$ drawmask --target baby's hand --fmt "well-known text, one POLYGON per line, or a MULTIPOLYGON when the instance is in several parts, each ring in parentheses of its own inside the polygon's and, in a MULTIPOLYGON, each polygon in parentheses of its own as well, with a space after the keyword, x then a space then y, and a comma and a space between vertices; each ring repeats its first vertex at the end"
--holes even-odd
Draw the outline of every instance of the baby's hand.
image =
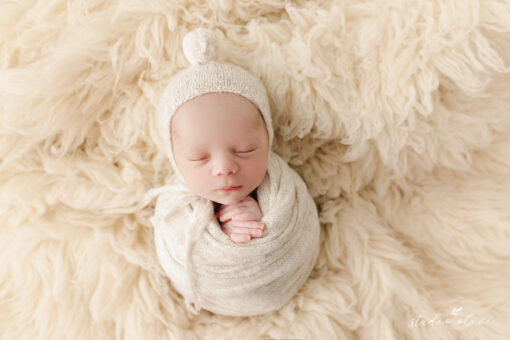
POLYGON ((221 205, 216 214, 221 223, 222 230, 230 237, 233 242, 242 243, 249 241, 253 237, 260 237, 263 235, 264 223, 260 222, 262 215, 260 208, 256 200, 249 196, 236 204, 230 205, 221 205))

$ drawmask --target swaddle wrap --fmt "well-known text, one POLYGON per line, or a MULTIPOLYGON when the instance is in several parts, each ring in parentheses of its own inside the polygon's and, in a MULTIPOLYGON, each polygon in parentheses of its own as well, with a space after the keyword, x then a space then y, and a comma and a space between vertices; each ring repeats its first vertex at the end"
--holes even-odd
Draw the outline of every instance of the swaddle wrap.
POLYGON ((148 199, 158 196, 154 213, 150 220, 153 224, 157 253, 162 266, 175 287, 184 297, 189 310, 195 312, 202 308, 218 314, 240 316, 260 314, 278 309, 294 295, 309 275, 318 257, 320 228, 316 206, 300 176, 293 170, 276 154, 271 152, 266 176, 257 191, 258 200, 266 227, 264 236, 242 244, 233 243, 222 230, 215 216, 213 202, 191 193, 182 182, 175 179, 172 184, 148 192, 148 199))
POLYGON ((188 189, 173 156, 169 124, 176 109, 185 102, 204 93, 215 92, 229 92, 236 93, 250 100, 256 105, 265 121, 270 151, 272 146, 273 132, 267 95, 261 82, 248 72, 234 65, 214 61, 215 49, 210 46, 213 40, 212 32, 200 29, 185 36, 185 53, 194 65, 175 76, 166 89, 162 98, 158 114, 158 121, 161 141, 174 169, 174 174, 168 185, 150 190, 145 196, 145 205, 157 197, 154 213, 150 220, 153 225, 157 254, 162 266, 173 285, 184 297, 188 310, 195 313, 202 308, 222 315, 244 316, 260 314, 278 309, 294 295, 309 275, 318 257, 320 228, 316 206, 300 176, 293 170, 276 153, 269 151, 265 177, 257 189, 257 199, 263 216, 261 220, 265 225, 264 235, 241 244, 235 243, 223 232, 214 212, 214 203, 194 193, 188 189))
POLYGON ((241 316, 260 314, 278 309, 292 297, 303 284, 313 268, 319 252, 319 237, 320 229, 316 206, 303 181, 277 154, 271 152, 266 176, 257 191, 258 201, 266 227, 264 236, 242 244, 233 243, 222 231, 214 213, 213 202, 191 193, 183 183, 175 178, 172 184, 148 192, 148 199, 158 196, 152 218, 157 253, 162 266, 176 289, 183 295, 190 310, 195 312, 202 308, 218 314, 241 316))

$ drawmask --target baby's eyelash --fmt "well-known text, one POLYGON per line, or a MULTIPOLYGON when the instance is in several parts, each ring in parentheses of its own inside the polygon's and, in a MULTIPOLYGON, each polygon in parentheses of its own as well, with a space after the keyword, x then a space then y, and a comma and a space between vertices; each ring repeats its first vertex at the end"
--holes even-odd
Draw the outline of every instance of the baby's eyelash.
MULTIPOLYGON (((202 156, 204 157, 189 159, 189 161, 194 162, 199 162, 207 160, 210 157, 208 156, 202 156)), ((257 150, 257 148, 253 149, 250 149, 245 151, 241 150, 239 151, 235 151, 236 154, 249 154, 257 150)))
POLYGON ((236 153, 247 154, 245 153, 250 153, 256 150, 257 149, 250 149, 252 150, 242 151, 236 151, 236 153))
POLYGON ((203 157, 196 159, 190 159, 190 161, 195 162, 203 161, 209 158, 206 156, 204 157, 203 157))

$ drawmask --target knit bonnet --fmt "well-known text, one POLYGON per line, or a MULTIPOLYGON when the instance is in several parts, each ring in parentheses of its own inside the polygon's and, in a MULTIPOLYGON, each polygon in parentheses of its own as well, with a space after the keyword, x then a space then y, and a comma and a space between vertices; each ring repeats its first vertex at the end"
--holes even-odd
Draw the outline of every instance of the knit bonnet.
POLYGON ((184 53, 191 66, 177 73, 170 81, 162 95, 158 110, 158 125, 163 147, 179 179, 184 182, 183 178, 174 159, 172 149, 170 123, 173 115, 181 105, 194 98, 207 93, 224 92, 238 94, 251 101, 259 110, 262 115, 267 130, 269 142, 269 150, 271 150, 273 135, 272 122, 268 98, 262 82, 246 70, 238 66, 217 60, 218 47, 214 31, 203 28, 199 28, 186 34, 183 40, 183 47, 184 53))

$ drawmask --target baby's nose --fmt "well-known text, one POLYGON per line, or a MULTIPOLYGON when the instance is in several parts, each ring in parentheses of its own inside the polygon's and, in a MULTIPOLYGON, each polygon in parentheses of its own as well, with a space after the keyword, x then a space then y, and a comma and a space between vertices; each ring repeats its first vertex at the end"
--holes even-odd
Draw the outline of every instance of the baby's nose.
POLYGON ((213 170, 215 176, 224 175, 224 176, 229 175, 235 174, 238 170, 238 167, 236 163, 231 157, 225 156, 220 156, 215 159, 214 163, 213 170))

